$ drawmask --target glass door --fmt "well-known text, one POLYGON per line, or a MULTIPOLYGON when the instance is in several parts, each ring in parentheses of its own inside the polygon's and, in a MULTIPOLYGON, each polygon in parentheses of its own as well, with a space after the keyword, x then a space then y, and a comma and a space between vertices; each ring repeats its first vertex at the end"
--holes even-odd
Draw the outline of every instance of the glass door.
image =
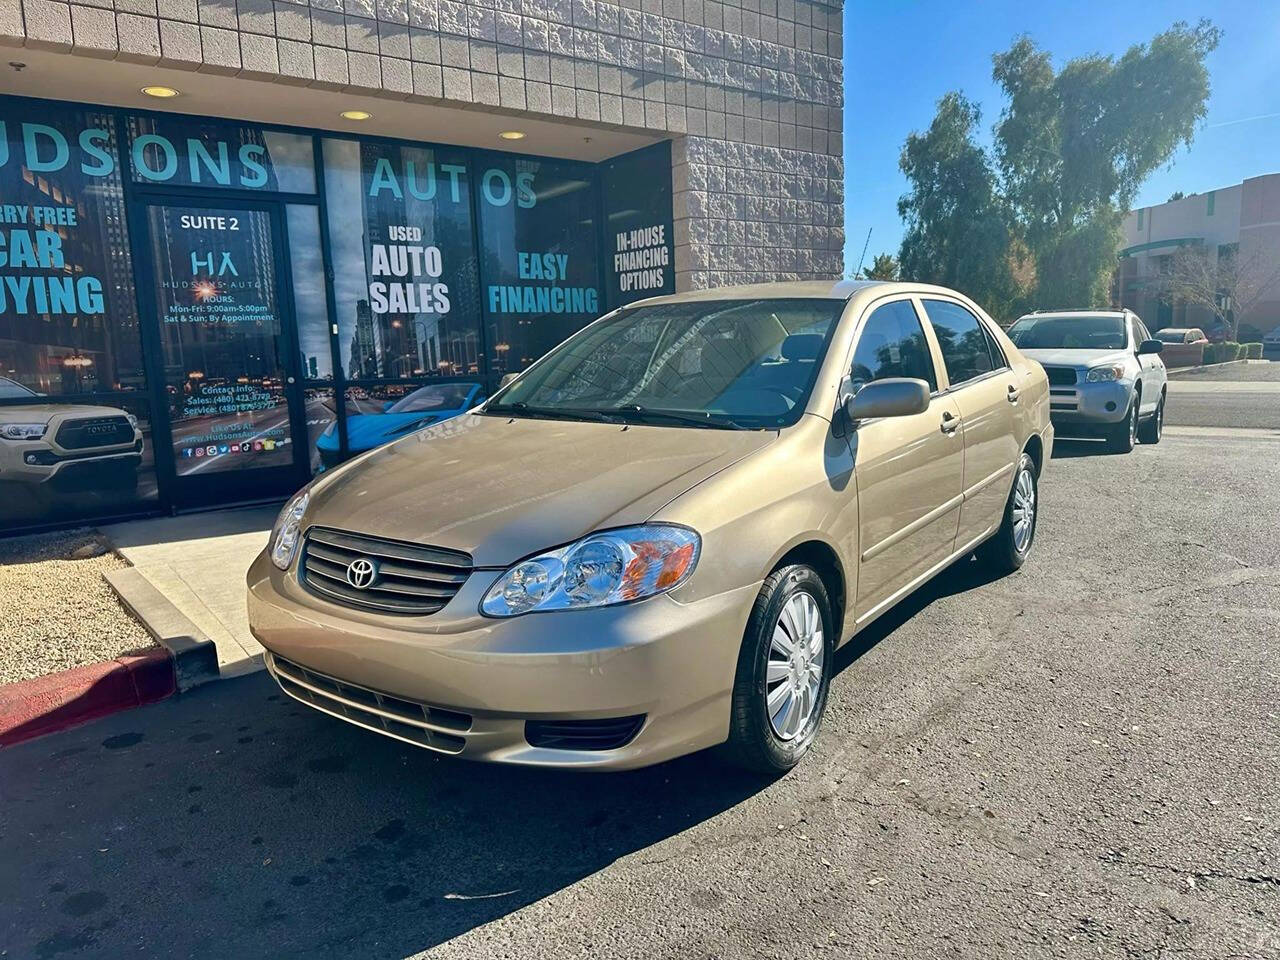
POLYGON ((156 340, 163 395, 161 409, 167 408, 167 436, 156 436, 172 503, 180 509, 287 495, 304 483, 309 473, 296 370, 295 329, 286 319, 290 314, 285 239, 279 204, 236 201, 225 205, 202 198, 191 203, 169 201, 146 203, 150 276, 143 299, 156 340))

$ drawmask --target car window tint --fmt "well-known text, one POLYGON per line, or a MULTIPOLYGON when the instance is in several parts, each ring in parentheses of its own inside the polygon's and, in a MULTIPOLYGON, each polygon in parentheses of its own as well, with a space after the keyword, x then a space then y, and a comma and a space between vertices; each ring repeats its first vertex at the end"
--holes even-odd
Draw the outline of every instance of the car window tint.
POLYGON ((988 327, 982 323, 981 327, 986 339, 989 352, 992 360, 993 368, 1002 368, 1008 365, 1007 361, 1004 356, 1003 351, 988 327))
POLYGON ((939 343, 951 385, 958 385, 989 372, 995 368, 988 344, 988 337, 977 318, 965 308, 949 301, 924 300, 925 309, 939 343))
POLYGON ((910 301, 901 300, 882 305, 874 310, 864 323, 855 351, 850 375, 855 392, 861 385, 874 380, 889 378, 914 378, 926 381, 931 392, 937 390, 937 381, 922 325, 910 301))

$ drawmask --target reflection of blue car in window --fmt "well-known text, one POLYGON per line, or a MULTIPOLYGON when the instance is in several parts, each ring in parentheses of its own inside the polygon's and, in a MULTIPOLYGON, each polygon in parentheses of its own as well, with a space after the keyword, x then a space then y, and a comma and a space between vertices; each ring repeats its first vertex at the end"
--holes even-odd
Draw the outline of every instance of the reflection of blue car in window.
MULTIPOLYGON (((459 415, 474 407, 484 399, 483 385, 471 382, 452 382, 424 386, 393 402, 386 402, 380 413, 359 413, 363 401, 348 402, 347 430, 350 454, 361 453, 417 430, 459 415)), ((337 465, 342 460, 336 419, 322 433, 316 444, 323 468, 337 465)))

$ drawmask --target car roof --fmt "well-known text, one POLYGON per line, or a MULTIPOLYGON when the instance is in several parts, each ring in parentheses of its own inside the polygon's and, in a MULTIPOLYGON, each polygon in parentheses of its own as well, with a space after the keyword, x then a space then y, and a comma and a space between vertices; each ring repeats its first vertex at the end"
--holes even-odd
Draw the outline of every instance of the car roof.
POLYGON ((1080 316, 1101 317, 1109 317, 1121 319, 1130 315, 1131 311, 1125 310, 1081 309, 1076 310, 1038 311, 1022 315, 1018 320, 1033 318, 1067 318, 1080 316))
POLYGON ((935 285, 890 281, 858 280, 820 280, 816 281, 791 281, 719 287, 655 297, 633 302, 629 306, 701 302, 721 300, 786 299, 827 299, 835 301, 847 301, 859 294, 870 291, 876 294, 912 293, 960 296, 957 291, 935 285))

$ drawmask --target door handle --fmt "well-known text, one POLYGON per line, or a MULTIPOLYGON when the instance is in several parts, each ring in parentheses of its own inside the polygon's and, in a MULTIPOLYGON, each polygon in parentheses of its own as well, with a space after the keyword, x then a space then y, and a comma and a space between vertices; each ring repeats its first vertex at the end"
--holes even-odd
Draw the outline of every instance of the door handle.
POLYGON ((1012 384, 1008 384, 1007 397, 1009 403, 1016 404, 1020 395, 1018 388, 1012 384))
POLYGON ((948 435, 954 434, 958 428, 960 423, 960 418, 953 416, 950 412, 944 411, 940 428, 942 433, 948 435))

